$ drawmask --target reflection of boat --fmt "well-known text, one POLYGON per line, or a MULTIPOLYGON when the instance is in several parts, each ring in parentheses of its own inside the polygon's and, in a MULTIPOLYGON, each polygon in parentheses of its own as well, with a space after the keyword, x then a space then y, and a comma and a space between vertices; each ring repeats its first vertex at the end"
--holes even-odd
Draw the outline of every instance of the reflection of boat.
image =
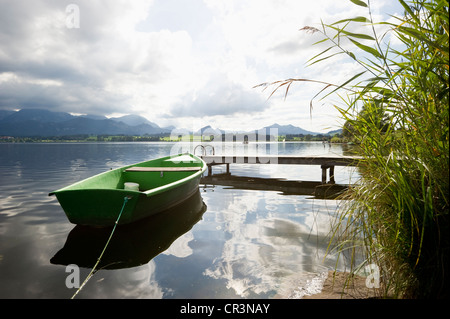
POLYGON ((207 166, 203 160, 194 155, 188 154, 183 154, 176 156, 171 156, 127 166, 109 171, 89 178, 48 194, 56 196, 71 223, 95 226, 112 226, 115 222, 123 205, 123 211, 119 223, 123 224, 132 222, 167 209, 185 200, 193 194, 198 188, 199 181, 207 166))
MULTIPOLYGON (((202 217, 207 208, 198 190, 193 196, 184 202, 162 213, 151 216, 134 223, 118 226, 99 264, 97 269, 117 269, 134 267, 148 263, 153 258, 170 247, 176 239, 190 230, 202 217)), ((99 228, 77 225, 69 234, 63 248, 50 260, 51 263, 64 265, 75 264, 80 267, 93 268, 111 232, 111 227, 99 228)))
POLYGON ((254 190, 277 191, 285 195, 309 195, 321 199, 334 199, 345 191, 349 187, 345 185, 333 184, 323 184, 322 182, 308 181, 299 181, 270 178, 259 178, 255 177, 235 176, 228 173, 224 174, 217 174, 201 178, 201 183, 207 185, 221 185, 237 189, 254 190))

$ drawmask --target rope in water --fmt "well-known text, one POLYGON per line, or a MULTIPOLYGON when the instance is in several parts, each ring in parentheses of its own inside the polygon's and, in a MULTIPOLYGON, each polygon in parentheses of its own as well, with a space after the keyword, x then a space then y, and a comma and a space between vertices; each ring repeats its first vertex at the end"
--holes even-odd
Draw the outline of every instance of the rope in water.
POLYGON ((94 266, 91 271, 82 284, 71 298, 73 300, 76 296, 82 289, 89 280, 95 273, 97 271, 96 268, 100 262, 101 259, 112 237, 120 219, 126 204, 130 198, 131 197, 125 196, 124 199, 123 205, 118 217, 115 223, 111 233, 107 242, 106 243, 102 252, 97 260, 96 264, 94 266))

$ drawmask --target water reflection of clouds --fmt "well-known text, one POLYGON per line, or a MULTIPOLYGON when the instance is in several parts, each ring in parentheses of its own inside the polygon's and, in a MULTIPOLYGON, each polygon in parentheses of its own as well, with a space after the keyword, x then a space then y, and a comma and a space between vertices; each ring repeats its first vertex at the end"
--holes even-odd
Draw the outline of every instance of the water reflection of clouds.
POLYGON ((179 258, 184 258, 189 256, 192 255, 193 251, 189 244, 194 238, 192 232, 188 232, 183 235, 174 241, 168 249, 161 253, 167 255, 172 255, 179 258))
POLYGON ((114 293, 120 298, 131 298, 154 299, 160 299, 164 296, 163 290, 160 286, 155 277, 156 263, 152 260, 147 264, 134 268, 130 271, 129 269, 122 270, 118 270, 115 276, 110 279, 118 281, 114 285, 114 293))
POLYGON ((315 209, 311 201, 306 201, 306 197, 298 196, 296 201, 292 197, 282 197, 274 192, 264 192, 242 191, 235 198, 233 190, 222 192, 224 206, 219 209, 215 216, 216 223, 220 224, 222 231, 230 234, 224 244, 221 257, 215 259, 212 265, 204 271, 204 275, 217 279, 225 279, 227 288, 234 290, 236 294, 242 297, 264 296, 269 297, 274 296, 289 285, 299 281, 300 274, 317 272, 325 254, 328 242, 325 238, 329 231, 329 215, 323 212, 323 206, 320 213, 315 209), (255 213, 259 216, 252 217, 255 213))
MULTIPOLYGON (((114 270, 101 270, 95 274, 77 296, 77 299, 90 298, 88 299, 105 298, 122 298, 126 299, 130 298, 137 299, 159 299, 163 298, 164 292, 155 277, 156 264, 153 260, 148 263, 137 267, 114 270)), ((76 293, 73 289, 67 292, 76 293)), ((84 275, 81 280, 84 280, 84 275)))

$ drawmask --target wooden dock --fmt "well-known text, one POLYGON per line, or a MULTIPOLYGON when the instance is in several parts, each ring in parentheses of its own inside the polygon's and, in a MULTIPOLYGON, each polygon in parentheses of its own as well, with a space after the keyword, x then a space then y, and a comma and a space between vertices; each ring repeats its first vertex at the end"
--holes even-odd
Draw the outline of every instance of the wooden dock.
POLYGON ((323 156, 306 156, 284 155, 208 155, 199 156, 208 164, 208 175, 212 176, 212 167, 216 165, 227 165, 227 173, 229 173, 230 164, 265 164, 296 165, 320 165, 322 170, 322 183, 327 183, 327 170, 329 170, 329 183, 334 185, 334 166, 357 166, 362 158, 355 156, 331 156, 327 155, 323 156))

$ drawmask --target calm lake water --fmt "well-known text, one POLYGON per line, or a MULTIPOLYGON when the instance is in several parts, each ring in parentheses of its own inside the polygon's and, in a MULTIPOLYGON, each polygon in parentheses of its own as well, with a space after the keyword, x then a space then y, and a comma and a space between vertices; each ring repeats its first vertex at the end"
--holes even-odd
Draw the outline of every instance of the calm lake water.
MULTIPOLYGON (((180 207, 133 225, 118 228, 102 260, 101 266, 76 298, 286 298, 300 298, 304 293, 319 289, 327 271, 335 268, 336 256, 325 256, 329 226, 339 202, 334 200, 323 200, 310 195, 288 195, 272 190, 255 190, 219 185, 201 184, 199 193, 180 207)), ((86 143, 37 144, 0 144, 0 298, 70 298, 77 290, 67 288, 66 280, 71 273, 65 266, 73 263, 80 266, 80 282, 85 279, 98 257, 109 235, 109 231, 79 227, 69 223, 56 198, 48 196, 49 192, 110 169, 172 154, 179 143, 86 143)), ((321 168, 317 166, 231 164, 231 175, 251 178, 264 178, 270 185, 278 179, 312 181, 321 181, 321 168)), ((251 143, 247 145, 230 143, 216 146, 216 154, 232 151, 236 154, 259 152, 300 155, 343 154, 345 146, 316 143, 251 143)), ((353 168, 335 167, 336 183, 348 184, 356 175, 353 168)), ((215 166, 213 173, 218 174, 225 172, 225 166, 215 166)), ((185 150, 196 146, 188 144, 181 147, 185 150)), ((338 269, 346 267, 340 262, 338 269)))

